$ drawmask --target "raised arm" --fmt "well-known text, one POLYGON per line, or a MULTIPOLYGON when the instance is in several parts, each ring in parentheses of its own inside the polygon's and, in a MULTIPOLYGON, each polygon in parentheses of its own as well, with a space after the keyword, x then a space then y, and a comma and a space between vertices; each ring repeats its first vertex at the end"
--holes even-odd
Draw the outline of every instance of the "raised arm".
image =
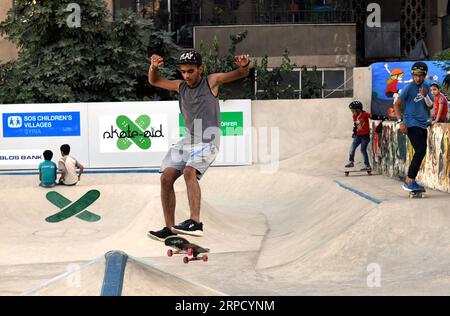
POLYGON ((218 92, 218 87, 223 84, 247 77, 249 73, 250 60, 248 55, 241 55, 235 57, 235 62, 239 67, 232 71, 224 73, 216 73, 208 75, 208 80, 210 87, 214 92, 218 92))
POLYGON ((168 80, 160 77, 158 73, 158 68, 164 64, 164 61, 162 57, 157 55, 152 55, 151 58, 151 64, 149 68, 149 70, 148 79, 150 84, 156 87, 167 90, 179 92, 179 88, 181 81, 179 80, 168 80))

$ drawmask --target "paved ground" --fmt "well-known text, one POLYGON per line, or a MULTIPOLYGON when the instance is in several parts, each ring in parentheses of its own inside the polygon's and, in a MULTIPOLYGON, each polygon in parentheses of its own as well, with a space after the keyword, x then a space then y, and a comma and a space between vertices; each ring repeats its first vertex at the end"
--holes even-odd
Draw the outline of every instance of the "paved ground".
MULTIPOLYGON (((98 295, 101 289, 104 267, 104 254, 111 250, 122 250, 131 256, 125 275, 123 295, 325 295, 450 294, 450 227, 449 195, 438 192, 428 192, 427 198, 410 200, 399 182, 380 175, 345 177, 341 171, 346 161, 352 127, 351 115, 346 106, 349 100, 345 99, 327 107, 318 107, 314 100, 308 106, 296 107, 288 103, 274 106, 269 102, 260 104, 252 110, 254 127, 279 126, 279 165, 266 166, 264 156, 255 149, 257 164, 247 167, 218 167, 210 169, 202 181, 202 220, 205 225, 205 236, 198 242, 212 249, 209 263, 196 262, 183 265, 181 257, 167 258, 164 245, 146 238, 148 229, 158 229, 163 225, 158 174, 87 174, 76 187, 56 189, 73 201, 92 188, 101 191, 100 199, 88 209, 103 217, 98 223, 88 223, 74 217, 57 224, 46 223, 45 218, 58 210, 45 199, 46 190, 36 187, 37 176, 16 176, 0 175, 0 295, 98 295), (82 271, 70 272, 80 266, 82 271)), ((177 200, 177 222, 186 219, 189 213, 185 185, 182 179, 176 184, 177 200)))

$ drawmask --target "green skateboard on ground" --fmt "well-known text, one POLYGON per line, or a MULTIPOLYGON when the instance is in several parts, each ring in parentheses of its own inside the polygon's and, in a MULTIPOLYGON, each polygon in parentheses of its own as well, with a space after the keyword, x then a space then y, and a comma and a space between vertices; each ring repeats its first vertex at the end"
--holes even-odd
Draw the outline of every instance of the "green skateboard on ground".
POLYGON ((59 222, 75 215, 78 218, 90 222, 95 222, 101 219, 99 215, 89 212, 86 208, 96 201, 100 197, 100 192, 97 190, 90 190, 79 199, 73 203, 68 199, 63 196, 57 192, 53 191, 49 192, 46 196, 47 200, 53 204, 61 209, 61 211, 53 215, 46 218, 46 222, 54 223, 59 222))
POLYGON ((124 150, 128 149, 132 145, 133 141, 139 148, 144 149, 149 149, 151 146, 151 139, 144 136, 144 132, 150 125, 150 117, 147 115, 142 115, 137 118, 135 122, 131 121, 128 117, 124 115, 117 116, 116 123, 117 125, 122 131, 133 135, 131 138, 121 138, 117 140, 117 145, 119 149, 124 150))

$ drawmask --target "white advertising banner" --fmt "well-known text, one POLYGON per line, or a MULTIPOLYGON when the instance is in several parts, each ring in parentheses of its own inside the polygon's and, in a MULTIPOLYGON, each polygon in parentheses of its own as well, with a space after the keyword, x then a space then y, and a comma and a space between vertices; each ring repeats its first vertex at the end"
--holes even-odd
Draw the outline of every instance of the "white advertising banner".
POLYGON ((90 103, 88 107, 89 119, 90 140, 89 145, 90 167, 95 168, 120 167, 159 167, 170 145, 175 142, 177 136, 174 127, 177 123, 178 107, 178 101, 156 101, 154 102, 132 102, 110 103, 90 103))
MULTIPOLYGON (((39 163, 43 161, 43 150, 51 150, 53 154, 53 161, 57 162, 60 156, 60 145, 65 144, 71 145, 71 154, 87 168, 144 167, 158 168, 170 147, 181 139, 185 134, 184 123, 179 108, 178 101, 154 101, 150 102, 125 102, 103 103, 0 105, 0 128, 1 132, 0 145, 0 169, 36 169, 39 163)), ((221 110, 222 134, 219 154, 213 165, 248 165, 252 163, 251 100, 228 100, 220 103, 221 110)))
POLYGON ((14 150, 0 150, 0 167, 15 165, 18 166, 24 166, 31 165, 36 167, 42 162, 44 161, 43 154, 43 149, 16 149, 14 150))
POLYGON ((168 139, 164 134, 164 127, 167 127, 167 114, 140 114, 136 114, 99 116, 99 120, 100 148, 100 153, 146 152, 158 152, 165 151, 168 146, 168 139))
POLYGON ((37 169, 39 163, 43 161, 43 152, 50 149, 53 153, 53 161, 57 162, 60 156, 60 145, 65 144, 71 145, 71 154, 84 164, 89 166, 88 143, 87 108, 86 104, 77 103, 73 104, 24 104, 0 105, 0 169, 37 169))

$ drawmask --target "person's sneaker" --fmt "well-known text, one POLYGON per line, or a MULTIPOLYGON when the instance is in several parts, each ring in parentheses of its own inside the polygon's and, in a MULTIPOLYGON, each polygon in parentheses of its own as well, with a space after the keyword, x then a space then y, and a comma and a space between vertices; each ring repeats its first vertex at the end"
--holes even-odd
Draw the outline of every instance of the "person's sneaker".
POLYGON ((354 162, 349 162, 346 166, 345 164, 345 168, 350 168, 354 167, 354 162))
POLYGON ((408 184, 405 182, 404 181, 403 188, 404 190, 409 191, 417 191, 422 190, 420 191, 425 191, 425 188, 417 183, 415 180, 412 184, 408 184))
POLYGON ((175 225, 172 229, 173 233, 183 234, 200 237, 203 236, 203 225, 202 223, 198 223, 191 219, 189 219, 177 225, 175 225))
POLYGON ((164 242, 166 238, 173 236, 176 236, 177 234, 173 232, 169 228, 165 227, 161 230, 157 231, 149 231, 147 234, 148 237, 158 241, 160 241, 164 242))
POLYGON ((372 171, 371 166, 370 165, 367 165, 363 168, 359 170, 361 171, 372 171))
POLYGON ((424 191, 425 193, 425 187, 419 184, 415 181, 414 182, 414 183, 418 189, 424 191))

